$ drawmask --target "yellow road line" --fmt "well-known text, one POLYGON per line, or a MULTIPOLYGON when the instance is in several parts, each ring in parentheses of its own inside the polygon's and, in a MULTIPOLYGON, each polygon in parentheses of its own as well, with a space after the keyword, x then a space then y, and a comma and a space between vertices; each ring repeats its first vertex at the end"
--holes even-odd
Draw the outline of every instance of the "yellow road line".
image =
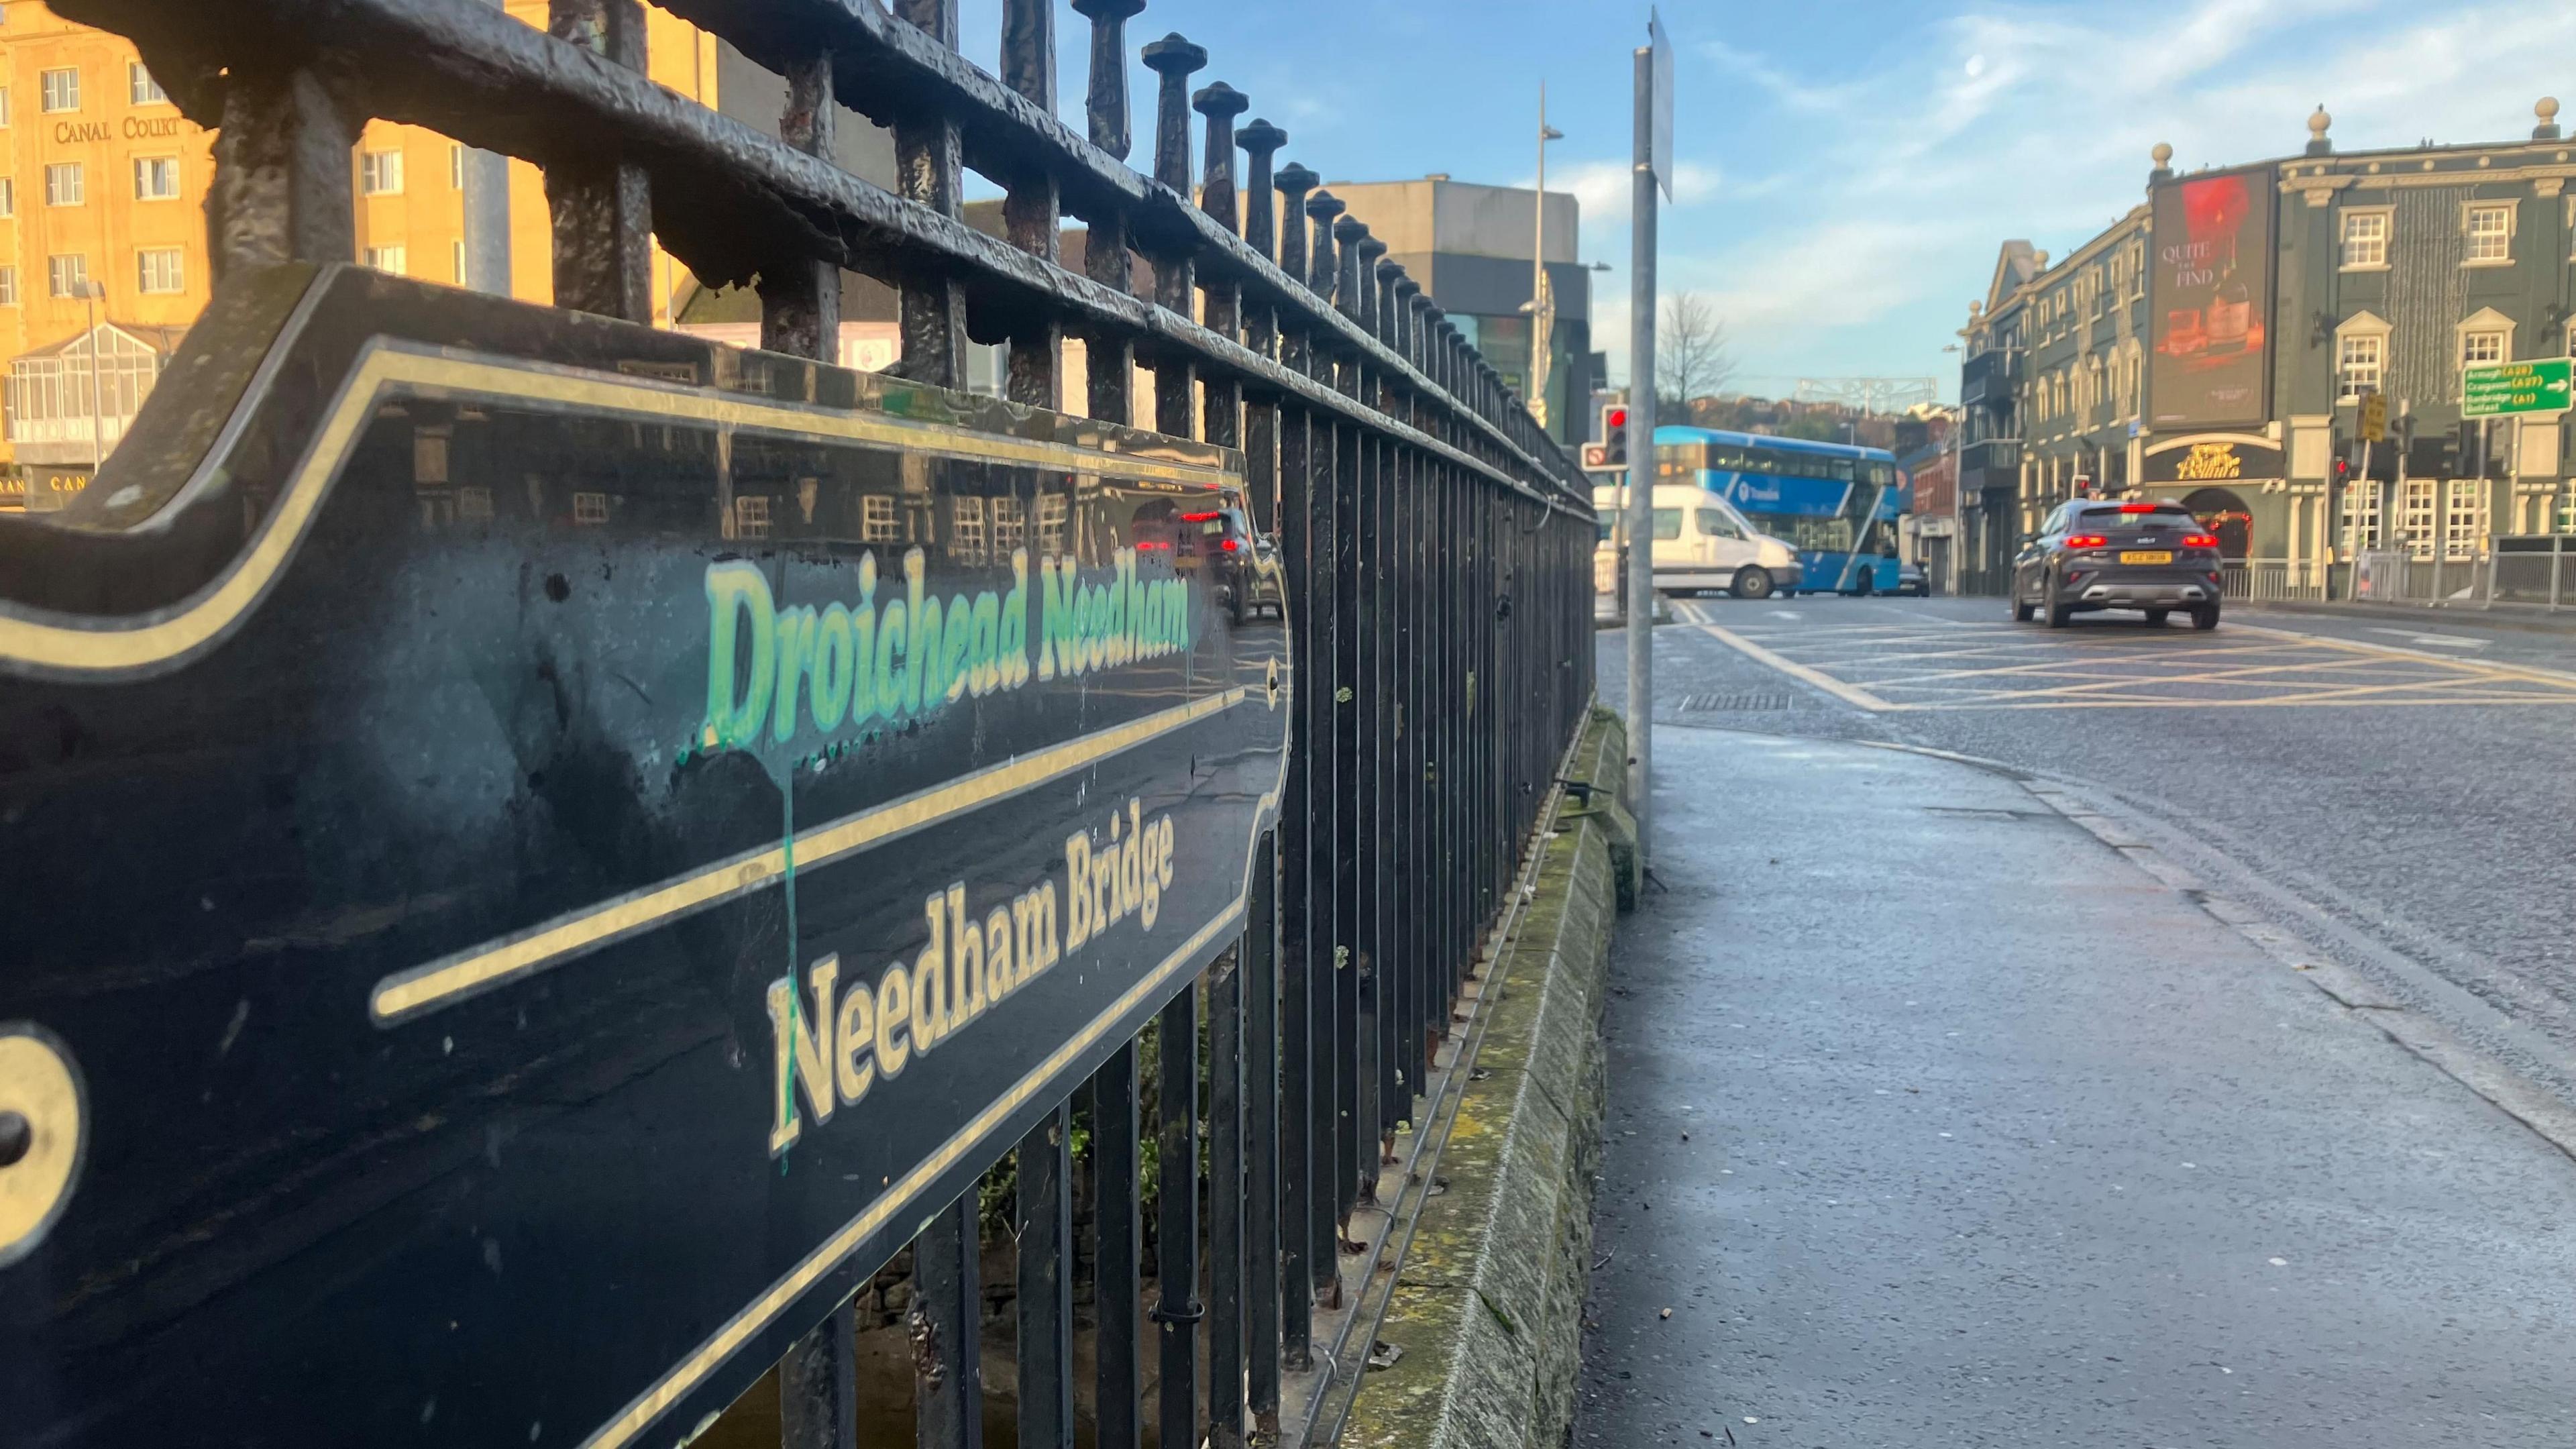
MULTIPOLYGON (((785 879, 790 853, 784 843, 743 855, 383 978, 371 992, 370 1011, 378 1025, 395 1024, 492 986, 552 968, 606 944, 785 879)), ((1043 783, 1228 709, 1248 697, 1248 688, 1240 686, 964 775, 936 787, 813 828, 795 837, 793 857, 801 873, 1043 783)))
MULTIPOLYGON (((2121 676, 2111 680, 2036 690, 1999 691, 1992 697, 2001 699, 2075 693, 2083 691, 2148 686, 2231 685, 2258 686, 2253 675, 2297 671, 2326 671, 2338 666, 2302 662, 2158 677, 2121 676)), ((2419 689, 2490 682, 2464 678, 2452 680, 2426 677, 2347 686, 2351 691, 2419 689)), ((2304 688, 2303 682, 2289 682, 2284 687, 2294 689, 2304 688)))
POLYGON ((2576 673, 2535 666, 2502 664, 2488 661, 2466 660, 2451 656, 2250 624, 2236 624, 2232 628, 2344 651, 2376 654, 2388 657, 2433 662, 2464 670, 2502 677, 2520 678, 2563 686, 2576 686, 2576 673))
POLYGON ((1983 709, 2003 711, 2101 709, 2319 707, 2334 707, 2345 704, 2373 707, 2407 707, 2522 704, 2561 707, 2576 703, 2576 697, 2565 699, 2512 696, 2457 698, 2351 700, 2293 696, 2255 699, 2217 701, 2197 699, 2076 700, 2063 699, 2002 703, 1922 703, 1899 705, 1899 709, 1926 712, 1956 712, 1983 709))

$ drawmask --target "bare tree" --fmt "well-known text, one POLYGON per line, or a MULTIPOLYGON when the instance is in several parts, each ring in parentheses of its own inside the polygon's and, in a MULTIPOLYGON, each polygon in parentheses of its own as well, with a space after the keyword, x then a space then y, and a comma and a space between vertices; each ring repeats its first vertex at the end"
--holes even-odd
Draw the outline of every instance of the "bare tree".
POLYGON ((1659 415, 1677 422, 1687 419, 1690 401, 1717 395, 1737 370, 1730 351, 1727 330, 1712 301, 1703 294, 1684 291, 1664 298, 1656 339, 1656 363, 1659 415))

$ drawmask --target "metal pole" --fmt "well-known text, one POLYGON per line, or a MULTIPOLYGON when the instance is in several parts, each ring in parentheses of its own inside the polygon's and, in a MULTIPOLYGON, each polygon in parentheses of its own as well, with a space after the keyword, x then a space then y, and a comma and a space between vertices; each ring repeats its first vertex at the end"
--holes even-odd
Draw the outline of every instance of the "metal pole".
POLYGON ((103 286, 93 281, 84 281, 83 293, 89 326, 87 344, 90 377, 90 416, 93 447, 92 481, 103 467, 99 363, 97 348, 97 330, 96 303, 103 286))
POLYGON ((1629 490, 1627 513, 1629 615, 1626 631, 1626 714, 1630 747, 1629 790, 1638 833, 1638 853, 1641 870, 1650 860, 1653 577, 1652 570, 1654 459, 1657 182, 1653 170, 1654 109, 1652 48, 1643 46, 1634 52, 1635 83, 1629 432, 1629 490))
MULTIPOLYGON (((496 152, 467 147, 462 158, 462 221, 463 265, 459 284, 473 290, 497 296, 511 295, 510 179, 508 158, 496 152)), ((498 9, 502 0, 484 0, 498 9)))
POLYGON ((1527 399, 1534 417, 1544 429, 1552 422, 1547 392, 1552 371, 1554 304, 1545 270, 1544 249, 1545 147, 1548 142, 1561 136, 1549 127, 1546 118, 1544 82, 1540 85, 1536 191, 1534 205, 1534 227, 1531 359, 1527 399))

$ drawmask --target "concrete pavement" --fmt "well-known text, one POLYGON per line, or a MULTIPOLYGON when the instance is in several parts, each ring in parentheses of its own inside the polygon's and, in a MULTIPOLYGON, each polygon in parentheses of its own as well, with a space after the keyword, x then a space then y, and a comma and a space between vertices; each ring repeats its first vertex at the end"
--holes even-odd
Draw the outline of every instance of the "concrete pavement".
POLYGON ((2568 1445, 2576 1424, 2576 1161, 2372 1025, 2010 777, 1944 759, 1851 743, 1670 727, 1657 735, 1657 892, 1621 934, 1607 1019, 1612 1093, 1577 1444, 1971 1445, 2262 1446, 2568 1445))

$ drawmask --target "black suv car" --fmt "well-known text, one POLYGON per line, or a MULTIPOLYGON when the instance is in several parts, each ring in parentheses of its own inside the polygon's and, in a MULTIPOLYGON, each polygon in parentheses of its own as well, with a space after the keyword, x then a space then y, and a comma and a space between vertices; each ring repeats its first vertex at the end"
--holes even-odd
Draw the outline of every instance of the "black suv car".
POLYGON ((2188 611, 2195 629, 2213 629, 2220 618, 2223 565, 2216 536, 2177 503, 2075 500, 2053 510, 2039 534, 2026 538, 2016 559, 2010 593, 2013 619, 2024 623, 2043 613, 2050 627, 2065 627, 2075 612, 2105 609, 2141 609, 2149 626, 2161 626, 2171 611, 2188 611))

